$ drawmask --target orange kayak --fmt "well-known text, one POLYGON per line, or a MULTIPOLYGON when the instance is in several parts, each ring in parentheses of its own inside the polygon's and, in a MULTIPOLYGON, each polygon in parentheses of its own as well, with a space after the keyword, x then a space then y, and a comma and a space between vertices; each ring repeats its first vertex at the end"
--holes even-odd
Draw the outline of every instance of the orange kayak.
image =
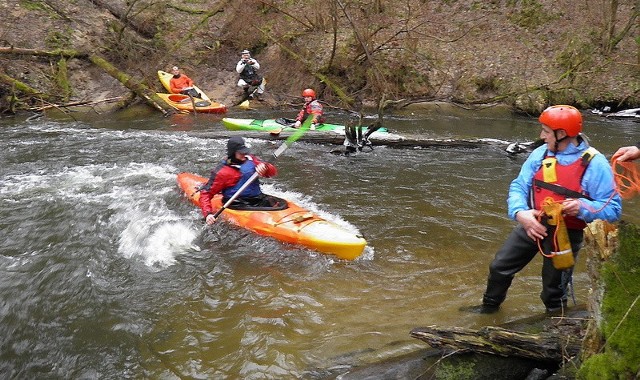
MULTIPOLYGON (((283 242, 300 245, 323 253, 332 254, 341 259, 353 260, 360 256, 366 245, 366 240, 361 236, 355 234, 332 222, 326 220, 288 200, 288 207, 281 210, 258 211, 248 210, 235 210, 228 208, 219 216, 223 219, 261 235, 272 237, 283 242)), ((199 196, 198 187, 207 182, 206 178, 190 173, 180 173, 177 177, 178 184, 190 201, 199 206, 199 196)), ((210 201, 215 212, 222 207, 222 195, 218 194, 210 201)))
POLYGON ((194 98, 193 103, 188 95, 177 94, 155 93, 167 103, 178 110, 193 112, 195 107, 195 111, 201 113, 224 113, 227 111, 227 107, 223 104, 198 98, 194 98))

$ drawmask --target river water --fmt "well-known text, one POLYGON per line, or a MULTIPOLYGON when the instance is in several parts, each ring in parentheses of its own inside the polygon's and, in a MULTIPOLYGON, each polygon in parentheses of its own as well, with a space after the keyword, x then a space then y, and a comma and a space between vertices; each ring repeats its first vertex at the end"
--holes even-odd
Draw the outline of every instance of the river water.
MULTIPOLYGON (((542 312, 538 259, 517 276, 501 312, 486 317, 458 312, 459 307, 480 302, 490 260, 514 224, 506 216, 506 192, 527 154, 512 156, 496 145, 473 149, 398 149, 383 147, 350 158, 327 153, 335 147, 299 142, 278 159, 279 175, 263 182, 265 191, 289 198, 366 237, 370 245, 358 260, 349 262, 271 240, 222 223, 204 229, 199 212, 178 191, 174 177, 183 170, 206 175, 223 153, 226 140, 211 134, 222 129, 219 115, 177 115, 166 119, 143 107, 114 115, 47 116, 33 121, 11 118, 0 119, 1 162, 0 197, 0 337, 0 372, 4 378, 64 378, 325 379, 357 367, 427 347, 409 336, 411 328, 430 325, 472 327, 503 323, 542 312)), ((510 141, 531 141, 540 133, 535 118, 492 111, 474 112, 438 107, 429 110, 400 112, 385 118, 386 126, 397 133, 421 134, 431 138, 494 138, 510 141)), ((610 158, 617 147, 640 140, 639 123, 603 119, 585 112, 585 131, 594 146, 610 158)), ((574 279, 576 301, 584 304, 589 290, 582 257, 574 279)), ((266 159, 280 143, 252 138, 253 151, 266 159)), ((624 218, 638 224, 640 204, 637 199, 624 204, 624 218)), ((274 117, 272 112, 231 111, 229 117, 274 117)), ((347 116, 336 114, 331 121, 345 121, 347 116)))

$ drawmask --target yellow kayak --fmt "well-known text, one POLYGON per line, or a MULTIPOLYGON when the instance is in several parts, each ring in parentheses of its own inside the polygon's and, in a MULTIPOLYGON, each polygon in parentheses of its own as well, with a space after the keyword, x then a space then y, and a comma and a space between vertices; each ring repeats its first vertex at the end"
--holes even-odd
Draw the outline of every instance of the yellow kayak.
MULTIPOLYGON (((268 236, 284 242, 301 245, 320 252, 334 255, 340 259, 353 260, 360 256, 367 244, 364 238, 351 232, 332 222, 328 221, 290 201, 286 201, 288 205, 286 208, 278 210, 236 210, 228 208, 219 216, 223 219, 261 235, 268 236)), ((191 173, 180 173, 177 177, 177 182, 182 190, 191 202, 199 206, 199 196, 198 187, 206 183, 208 179, 191 173)), ((211 200, 213 211, 216 211, 222 207, 222 195, 218 194, 211 200)))

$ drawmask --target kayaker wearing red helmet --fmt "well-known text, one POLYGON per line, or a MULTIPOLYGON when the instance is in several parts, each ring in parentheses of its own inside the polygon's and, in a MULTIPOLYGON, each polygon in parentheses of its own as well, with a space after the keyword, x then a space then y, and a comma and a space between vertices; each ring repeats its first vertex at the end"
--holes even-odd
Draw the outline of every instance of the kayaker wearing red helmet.
POLYGON ((315 130, 319 123, 323 123, 325 119, 323 115, 323 107, 321 103, 316 99, 316 92, 312 89, 308 88, 302 91, 302 95, 305 103, 303 109, 301 110, 296 118, 296 121, 294 125, 295 128, 299 128, 304 120, 309 116, 313 116, 312 123, 309 130, 315 130))
MULTIPOLYGON (((510 234, 504 244, 497 252, 489 267, 489 275, 482 305, 462 309, 483 313, 497 312, 504 299, 515 275, 525 267, 538 253, 540 245, 546 255, 554 249, 554 230, 542 215, 542 203, 562 204, 562 216, 567 229, 571 250, 567 254, 577 255, 583 240, 583 230, 587 223, 599 218, 614 223, 621 215, 621 199, 615 188, 612 169, 604 155, 592 148, 582 136, 582 115, 575 107, 564 105, 557 105, 545 109, 540 116, 541 129, 540 138, 546 143, 533 151, 522 166, 519 175, 511 182, 508 198, 508 216, 519 223, 510 234)), ((571 282, 572 268, 557 270, 551 257, 543 256, 541 297, 547 312, 552 313, 565 310, 567 301, 567 286, 571 282)))

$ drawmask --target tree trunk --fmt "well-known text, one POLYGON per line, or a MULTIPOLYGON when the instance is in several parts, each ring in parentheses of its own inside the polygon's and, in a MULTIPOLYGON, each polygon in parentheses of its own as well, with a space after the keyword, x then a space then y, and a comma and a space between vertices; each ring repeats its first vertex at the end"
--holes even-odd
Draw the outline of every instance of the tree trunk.
POLYGON ((104 59, 94 54, 91 54, 88 59, 97 66, 101 68, 106 72, 148 103, 151 106, 157 109, 166 115, 175 113, 175 109, 165 102, 147 87, 125 73, 116 68, 104 59))
POLYGON ((0 54, 28 55, 40 56, 53 57, 60 58, 58 57, 77 58, 85 58, 89 55, 72 49, 61 49, 47 50, 33 49, 17 48, 12 46, 10 47, 0 47, 0 54))
MULTIPOLYGON (((58 49, 49 51, 36 49, 26 49, 10 47, 0 47, 0 54, 7 54, 28 55, 52 57, 61 57, 87 59, 124 85, 151 106, 157 109, 166 115, 176 113, 175 109, 160 98, 149 88, 115 67, 103 58, 93 54, 89 54, 69 49, 68 50, 58 49)), ((40 94, 36 91, 5 75, 0 77, 0 80, 7 82, 16 86, 16 88, 30 95, 40 94)), ((42 95, 43 99, 48 96, 42 95)))
MULTIPOLYGON (((373 146, 386 146, 392 148, 452 148, 471 149, 492 148, 504 150, 508 144, 501 141, 472 139, 467 140, 461 139, 457 140, 449 139, 435 139, 425 138, 419 135, 405 135, 389 134, 389 136, 379 137, 374 134, 370 137, 370 141, 373 146)), ((214 138, 226 138, 240 134, 246 138, 251 138, 282 141, 287 139, 293 133, 289 132, 282 132, 276 136, 272 135, 268 132, 246 131, 231 131, 219 129, 215 131, 209 131, 205 133, 207 137, 214 138)), ((312 143, 335 145, 342 145, 345 139, 345 135, 331 132, 326 132, 314 131, 303 135, 299 140, 312 143)), ((197 134, 199 137, 203 134, 197 134)))
POLYGON ((505 356, 510 356, 561 363, 567 359, 575 356, 579 353, 581 346, 581 341, 578 337, 544 333, 538 334, 530 334, 506 330, 498 327, 484 327, 478 331, 461 328, 455 328, 444 329, 431 326, 412 329, 410 336, 424 341, 434 348, 449 349, 460 351, 467 351, 505 356))
POLYGON ((32 88, 26 84, 16 79, 9 76, 5 72, 0 71, 0 81, 7 84, 16 90, 24 93, 31 96, 37 97, 48 98, 46 95, 41 93, 35 89, 32 88))

